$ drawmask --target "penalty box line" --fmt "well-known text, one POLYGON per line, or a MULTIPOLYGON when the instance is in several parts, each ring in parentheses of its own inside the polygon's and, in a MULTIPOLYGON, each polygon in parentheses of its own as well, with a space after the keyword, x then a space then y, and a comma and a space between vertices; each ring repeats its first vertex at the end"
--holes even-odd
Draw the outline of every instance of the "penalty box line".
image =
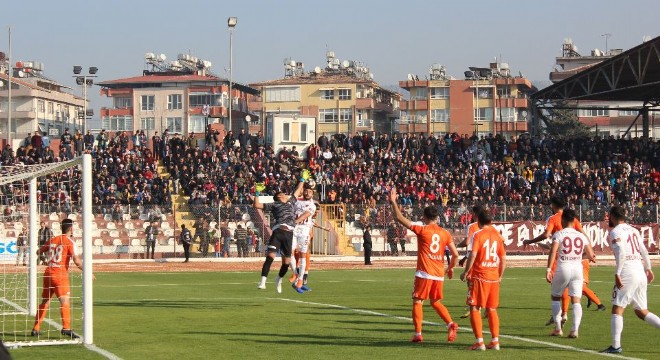
MULTIPOLYGON (((516 336, 510 335, 504 335, 500 334, 499 338, 504 338, 526 342, 578 352, 586 353, 590 354, 629 360, 643 360, 641 359, 614 354, 602 353, 592 350, 584 349, 572 346, 559 344, 516 336)), ((283 298, 269 298, 269 299, 308 305, 323 307, 327 307, 349 311, 362 314, 377 316, 400 320, 407 322, 412 322, 412 318, 376 312, 371 310, 359 309, 349 307, 340 305, 311 302, 299 300, 283 298)), ((429 325, 445 326, 445 324, 427 321, 422 322, 429 325)), ((472 329, 460 327, 459 329, 468 332, 472 332, 472 329)), ((491 333, 487 331, 482 331, 487 334, 491 333)))

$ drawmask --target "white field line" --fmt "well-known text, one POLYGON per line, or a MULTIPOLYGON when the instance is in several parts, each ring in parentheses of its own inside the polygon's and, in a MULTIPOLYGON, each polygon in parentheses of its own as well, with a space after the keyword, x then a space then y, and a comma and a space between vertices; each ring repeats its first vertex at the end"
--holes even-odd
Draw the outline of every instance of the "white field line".
MULTIPOLYGON (((601 353, 593 350, 584 349, 571 346, 558 344, 550 342, 543 341, 514 336, 500 334, 500 337, 552 347, 578 352, 586 353, 590 354, 629 360, 641 360, 641 359, 614 354, 601 353)), ((269 299, 309 305, 323 307, 327 307, 349 311, 364 314, 377 316, 396 319, 408 322, 412 322, 412 319, 407 317, 398 316, 361 309, 357 309, 345 306, 330 304, 311 302, 306 301, 282 298, 269 298, 269 299)), ((439 326, 443 324, 427 321, 423 321, 426 324, 439 326)), ((465 328, 460 328, 460 330, 472 332, 471 329, 465 328)), ((488 331, 484 331, 484 333, 489 333, 488 331)))
MULTIPOLYGON (((92 345, 84 345, 87 349, 96 353, 110 360, 122 360, 121 358, 108 351, 91 344, 92 345)), ((28 310, 17 304, 9 300, 4 298, 0 298, 0 302, 1 301, 10 306, 13 307, 23 314, 28 314, 28 310)), ((70 340, 54 341, 44 342, 44 345, 57 344, 78 344, 82 342, 82 338, 78 340, 70 340)), ((45 321, 46 322, 53 327, 60 327, 62 325, 49 318, 46 318, 45 321)), ((16 347, 20 347, 22 343, 18 342, 7 342, 5 343, 9 348, 16 347)), ((28 346, 36 346, 40 344, 37 342, 30 342, 28 346)))

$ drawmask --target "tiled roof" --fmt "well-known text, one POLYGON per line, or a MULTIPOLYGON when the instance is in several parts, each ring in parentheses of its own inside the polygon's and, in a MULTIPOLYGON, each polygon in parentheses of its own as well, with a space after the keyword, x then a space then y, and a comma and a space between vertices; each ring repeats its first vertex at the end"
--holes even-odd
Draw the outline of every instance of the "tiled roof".
POLYGON ((143 83, 156 83, 179 82, 195 82, 218 81, 229 81, 225 79, 212 76, 205 76, 193 74, 189 74, 185 75, 145 75, 133 77, 111 80, 98 83, 101 86, 116 84, 143 83))
MULTIPOLYGON (((12 77, 12 83, 18 84, 18 85, 27 87, 36 90, 50 91, 47 89, 45 89, 38 86, 22 80, 20 78, 12 77)), ((2 79, 8 81, 9 79, 8 75, 0 73, 0 79, 2 79)))
POLYGON ((262 86, 285 85, 317 84, 340 84, 344 83, 357 84, 372 84, 376 87, 379 87, 375 82, 369 79, 362 79, 343 74, 334 74, 323 72, 320 74, 310 73, 302 75, 273 80, 250 84, 252 86, 262 86))

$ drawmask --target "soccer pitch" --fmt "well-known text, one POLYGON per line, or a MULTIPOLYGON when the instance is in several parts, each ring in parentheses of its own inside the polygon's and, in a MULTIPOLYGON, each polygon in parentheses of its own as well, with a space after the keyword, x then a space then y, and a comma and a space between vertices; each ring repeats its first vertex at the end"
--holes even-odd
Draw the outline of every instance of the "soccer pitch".
MULTIPOLYGON (((446 328, 430 306, 425 304, 424 344, 409 343, 413 334, 410 299, 414 269, 312 270, 309 283, 313 291, 300 295, 285 284, 282 295, 275 292, 276 270, 272 271, 267 290, 256 290, 259 272, 129 273, 97 273, 94 285, 94 316, 95 346, 122 359, 433 359, 440 357, 459 359, 478 357, 530 359, 556 357, 579 358, 605 358, 598 351, 610 345, 610 298, 613 279, 611 267, 591 267, 591 287, 608 307, 605 313, 586 308, 586 297, 582 301, 584 312, 579 339, 549 337, 550 327, 543 326, 550 314, 549 285, 544 281, 544 268, 514 268, 506 270, 501 293, 501 351, 472 352, 465 349, 474 342, 468 319, 463 319, 466 285, 457 279, 445 281, 444 302, 461 328, 456 343, 446 343, 446 328)), ((657 329, 639 320, 629 308, 626 312, 622 342, 624 353, 619 358, 657 359, 660 355, 657 329)), ((25 348, 10 350, 14 359, 101 359, 106 358, 80 345, 25 348)), ((649 288, 649 309, 660 314, 660 286, 655 282, 649 288)), ((564 328, 566 334, 570 330, 571 314, 564 328)))

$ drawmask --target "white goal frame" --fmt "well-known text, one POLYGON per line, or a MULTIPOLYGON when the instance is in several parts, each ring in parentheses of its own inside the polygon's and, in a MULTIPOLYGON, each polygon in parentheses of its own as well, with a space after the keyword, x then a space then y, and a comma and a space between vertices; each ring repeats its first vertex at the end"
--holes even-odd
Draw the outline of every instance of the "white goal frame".
POLYGON ((92 221, 94 217, 92 210, 92 158, 90 154, 85 154, 80 157, 65 162, 28 166, 13 166, 0 169, 0 184, 29 180, 29 226, 29 235, 28 242, 29 246, 28 283, 28 303, 27 314, 35 317, 40 299, 38 279, 38 258, 35 253, 38 248, 38 241, 39 219, 37 197, 37 178, 76 166, 82 165, 82 187, 81 191, 82 219, 82 254, 83 260, 82 283, 82 330, 81 339, 69 340, 55 340, 26 342, 20 341, 8 341, 3 344, 9 347, 69 344, 76 343, 93 344, 93 278, 92 265, 93 261, 92 254, 92 221))

